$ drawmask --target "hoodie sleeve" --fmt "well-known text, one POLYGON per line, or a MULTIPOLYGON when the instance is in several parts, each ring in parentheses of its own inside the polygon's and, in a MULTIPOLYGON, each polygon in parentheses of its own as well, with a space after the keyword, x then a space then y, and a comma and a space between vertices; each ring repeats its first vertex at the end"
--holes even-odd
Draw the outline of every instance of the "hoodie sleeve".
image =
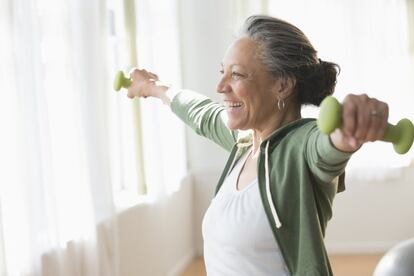
POLYGON ((230 152, 237 139, 237 131, 230 130, 226 125, 227 118, 223 106, 200 94, 187 90, 180 90, 173 98, 171 102, 171 110, 186 124, 196 132, 196 133, 213 141, 228 151, 230 152))
POLYGON ((335 148, 330 139, 329 135, 322 134, 315 125, 311 130, 308 137, 305 149, 305 155, 309 167, 316 179, 324 183, 330 183, 334 178, 339 176, 338 191, 339 193, 345 189, 344 182, 345 167, 352 154, 352 153, 343 152, 335 148))

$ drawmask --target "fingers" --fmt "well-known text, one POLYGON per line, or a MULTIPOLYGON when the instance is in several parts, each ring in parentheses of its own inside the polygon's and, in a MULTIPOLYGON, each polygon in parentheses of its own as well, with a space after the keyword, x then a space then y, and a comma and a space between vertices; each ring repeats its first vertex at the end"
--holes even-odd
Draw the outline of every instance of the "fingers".
POLYGON ((356 95, 350 94, 344 99, 342 111, 342 117, 343 121, 342 130, 345 137, 344 137, 351 145, 356 146, 366 142, 379 140, 383 138, 387 127, 388 113, 388 105, 374 98, 370 98, 366 94, 360 95, 356 95))
POLYGON ((387 125, 388 117, 388 105, 385 103, 373 98, 370 104, 369 112, 370 122, 370 126, 368 129, 366 136, 366 140, 370 141, 374 141, 379 140, 384 137, 387 125))
POLYGON ((148 72, 148 73, 151 78, 151 80, 156 81, 160 80, 159 79, 157 75, 151 72, 148 72))
POLYGON ((129 71, 129 75, 132 80, 133 78, 133 80, 138 78, 142 72, 143 71, 137 68, 133 68, 129 71))
POLYGON ((132 80, 132 82, 128 89, 127 97, 131 99, 135 97, 142 97, 146 98, 149 94, 148 89, 149 85, 154 85, 155 81, 159 80, 157 75, 144 69, 132 68, 129 73, 130 77, 132 80))
POLYGON ((129 74, 133 81, 134 80, 146 80, 157 81, 159 80, 158 76, 154 73, 148 71, 144 69, 132 68, 129 73, 129 74))
POLYGON ((366 135, 368 131, 370 124, 370 118, 367 107, 368 106, 369 98, 366 94, 364 94, 354 97, 356 98, 355 102, 357 106, 358 111, 357 114, 357 127, 355 131, 354 136, 357 140, 362 142, 365 141, 366 135))
POLYGON ((132 99, 135 97, 141 97, 146 98, 151 95, 150 91, 153 86, 154 88, 155 82, 151 80, 152 81, 138 82, 133 81, 129 88, 128 86, 127 98, 128 96, 131 100, 132 99))
POLYGON ((345 98, 342 109, 343 126, 343 130, 346 135, 352 137, 354 136, 357 126, 356 117, 357 119, 357 105, 355 102, 355 95, 350 94, 345 98))
POLYGON ((127 97, 131 99, 132 99, 136 96, 137 96, 139 95, 135 95, 135 94, 131 88, 128 88, 127 97))

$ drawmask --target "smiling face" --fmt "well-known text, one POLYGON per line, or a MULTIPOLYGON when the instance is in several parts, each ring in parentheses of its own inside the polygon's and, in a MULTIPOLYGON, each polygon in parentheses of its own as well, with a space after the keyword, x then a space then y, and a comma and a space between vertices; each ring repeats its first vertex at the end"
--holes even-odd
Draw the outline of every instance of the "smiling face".
POLYGON ((264 129, 277 113, 277 99, 281 84, 279 80, 271 75, 260 61, 257 55, 258 51, 258 46, 255 41, 247 37, 242 37, 234 42, 226 52, 222 65, 222 77, 217 87, 217 91, 222 94, 228 116, 228 120, 227 124, 230 129, 238 129, 242 130, 253 129, 264 129))

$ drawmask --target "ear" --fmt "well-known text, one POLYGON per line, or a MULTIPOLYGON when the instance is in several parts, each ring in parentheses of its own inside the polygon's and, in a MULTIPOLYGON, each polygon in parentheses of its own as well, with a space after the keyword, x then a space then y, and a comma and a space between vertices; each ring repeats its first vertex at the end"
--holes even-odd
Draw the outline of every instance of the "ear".
POLYGON ((282 77, 284 78, 279 78, 277 79, 274 87, 274 91, 276 95, 276 98, 279 99, 284 100, 290 97, 294 92, 296 84, 296 79, 292 77, 282 77))

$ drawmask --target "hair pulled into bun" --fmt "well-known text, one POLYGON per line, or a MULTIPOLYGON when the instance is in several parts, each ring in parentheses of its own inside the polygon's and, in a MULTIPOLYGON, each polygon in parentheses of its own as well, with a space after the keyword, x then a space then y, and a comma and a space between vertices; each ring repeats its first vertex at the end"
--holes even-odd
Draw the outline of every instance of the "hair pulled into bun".
POLYGON ((300 103, 305 105, 308 104, 319 106, 322 101, 325 97, 333 94, 335 89, 336 82, 337 76, 340 72, 340 68, 337 64, 330 62, 324 61, 319 59, 319 63, 299 67, 297 71, 294 74, 296 81, 296 87, 300 103))
POLYGON ((241 31, 241 35, 247 36, 257 42, 259 47, 258 57, 274 77, 288 78, 292 78, 296 80, 296 85, 295 90, 298 94, 299 104, 303 105, 310 104, 319 106, 322 100, 327 96, 333 94, 335 87, 337 74, 338 75, 341 68, 336 64, 331 62, 323 61, 317 58, 317 52, 302 31, 293 25, 280 19, 263 15, 257 15, 247 18, 241 31))

